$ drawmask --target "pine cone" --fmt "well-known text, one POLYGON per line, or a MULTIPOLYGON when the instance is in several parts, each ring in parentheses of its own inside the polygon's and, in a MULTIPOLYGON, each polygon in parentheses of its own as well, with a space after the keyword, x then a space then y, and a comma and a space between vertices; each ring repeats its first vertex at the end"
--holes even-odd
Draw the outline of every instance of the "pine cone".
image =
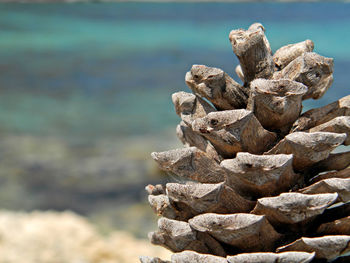
MULTIPOLYGON (((158 222, 158 231, 148 234, 152 243, 165 247, 174 252, 171 263, 198 262, 240 263, 245 262, 350 262, 350 152, 331 153, 338 145, 350 145, 350 95, 323 107, 314 109, 301 114, 303 100, 311 98, 317 99, 323 96, 333 82, 333 59, 324 57, 312 52, 315 44, 310 40, 285 46, 276 51, 273 55, 261 24, 255 23, 246 30, 232 30, 228 38, 241 64, 235 69, 244 84, 240 85, 221 69, 195 64, 186 75, 185 81, 193 93, 179 92, 172 96, 176 112, 182 120, 177 128, 177 135, 184 144, 185 148, 151 154, 162 170, 180 176, 185 183, 169 183, 165 185, 147 186, 149 201, 155 213, 161 217, 158 222)), ((141 262, 167 262, 157 258, 141 257, 141 262)))

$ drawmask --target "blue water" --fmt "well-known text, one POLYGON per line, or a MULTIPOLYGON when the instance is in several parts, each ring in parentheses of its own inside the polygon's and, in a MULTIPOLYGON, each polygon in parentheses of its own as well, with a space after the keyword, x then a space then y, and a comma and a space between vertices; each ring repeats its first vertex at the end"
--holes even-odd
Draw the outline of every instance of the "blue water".
POLYGON ((311 39, 315 42, 315 51, 322 55, 335 58, 334 84, 325 97, 318 101, 306 101, 306 107, 322 105, 349 94, 348 76, 350 71, 350 5, 342 3, 290 3, 286 4, 270 3, 229 4, 225 3, 166 3, 162 4, 148 3, 83 3, 77 4, 0 4, 0 133, 46 135, 75 139, 80 138, 92 139, 107 136, 126 136, 161 133, 174 126, 179 120, 173 110, 170 98, 171 93, 180 90, 189 91, 184 82, 184 75, 193 63, 219 67, 232 75, 237 62, 228 40, 228 34, 231 29, 247 27, 256 20, 263 23, 273 50, 285 44, 311 39))

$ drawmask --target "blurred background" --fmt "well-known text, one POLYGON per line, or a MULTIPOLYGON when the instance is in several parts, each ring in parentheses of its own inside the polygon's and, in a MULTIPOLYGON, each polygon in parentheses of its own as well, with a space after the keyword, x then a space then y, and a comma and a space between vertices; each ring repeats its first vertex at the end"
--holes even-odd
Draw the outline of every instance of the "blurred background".
MULTIPOLYGON (((129 237, 145 239, 149 231, 156 229, 156 219, 146 201, 145 185, 163 183, 171 180, 159 171, 150 157, 150 152, 182 147, 175 134, 175 128, 179 120, 171 102, 171 93, 182 90, 189 91, 184 82, 184 76, 193 64, 203 64, 221 68, 238 80, 233 70, 238 63, 228 39, 229 30, 248 27, 252 22, 262 22, 273 51, 284 45, 310 39, 315 42, 315 52, 334 59, 334 84, 323 99, 316 101, 309 100, 304 103, 304 110, 324 105, 349 94, 350 50, 350 5, 342 2, 316 3, 133 3, 91 3, 66 3, 32 4, 0 3, 0 210, 0 237, 6 236, 5 232, 11 230, 23 241, 23 248, 33 241, 24 240, 24 233, 36 235, 41 228, 48 232, 44 239, 65 233, 69 236, 72 231, 54 230, 49 222, 57 222, 60 226, 67 219, 94 229, 94 234, 107 238, 121 231, 129 237)), ((61 247, 61 257, 48 253, 44 261, 37 251, 32 262, 132 262, 112 255, 108 249, 78 261, 70 255, 63 259, 61 247)), ((12 251, 9 257, 0 256, 0 262, 16 262, 16 253, 0 241, 0 254, 4 255, 6 248, 12 251)), ((110 250, 116 250, 118 240, 126 240, 124 235, 115 237, 110 250)), ((57 248, 57 240, 52 239, 52 247, 57 248)), ((38 245, 38 252, 44 250, 38 245)), ((145 252, 137 250, 135 254, 145 252)))

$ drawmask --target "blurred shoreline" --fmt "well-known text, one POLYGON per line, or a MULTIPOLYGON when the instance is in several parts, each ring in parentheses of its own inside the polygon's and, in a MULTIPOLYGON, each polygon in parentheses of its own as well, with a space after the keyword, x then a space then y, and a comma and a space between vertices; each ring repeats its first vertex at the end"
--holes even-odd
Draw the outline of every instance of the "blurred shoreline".
MULTIPOLYGON (((92 2, 101 3, 105 2, 110 3, 164 3, 265 3, 277 2, 286 3, 293 3, 304 2, 308 3, 325 2, 321 0, 0 0, 0 3, 77 3, 92 2)), ((337 0, 333 2, 342 2, 346 3, 350 2, 350 0, 345 0, 341 1, 337 0)))
POLYGON ((150 157, 151 151, 162 151, 182 147, 175 134, 175 128, 181 119, 175 113, 171 100, 171 93, 179 91, 190 91, 184 82, 184 76, 193 64, 203 64, 220 68, 235 78, 234 69, 238 62, 232 51, 227 35, 232 28, 246 27, 255 21, 260 21, 268 28, 267 35, 273 50, 290 43, 311 39, 315 42, 315 51, 324 56, 335 58, 334 84, 325 97, 317 101, 309 100, 304 103, 304 109, 322 106, 348 94, 348 76, 350 65, 350 35, 344 33, 344 28, 350 28, 350 5, 335 3, 310 4, 304 3, 282 4, 262 1, 246 4, 212 3, 176 2, 165 4, 148 2, 99 4, 95 1, 82 4, 66 4, 61 1, 48 1, 56 4, 34 4, 36 0, 27 0, 33 5, 20 5, 8 0, 0 7, 0 68, 2 73, 0 80, 0 203, 1 209, 27 211, 53 209, 57 211, 71 210, 86 217, 105 234, 117 229, 122 229, 139 237, 145 237, 148 231, 156 229, 156 217, 147 203, 146 184, 167 183, 166 175, 160 172, 150 157))

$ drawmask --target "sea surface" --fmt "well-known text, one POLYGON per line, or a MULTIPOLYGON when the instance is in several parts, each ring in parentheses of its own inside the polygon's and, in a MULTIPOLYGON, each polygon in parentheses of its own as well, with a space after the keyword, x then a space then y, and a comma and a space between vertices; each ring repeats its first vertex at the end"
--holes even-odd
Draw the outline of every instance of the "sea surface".
POLYGON ((304 109, 325 105, 350 93, 349 77, 350 73, 350 4, 338 3, 97 3, 53 4, 0 4, 0 208, 29 210, 36 209, 71 209, 107 224, 113 216, 118 219, 126 217, 116 225, 139 234, 145 229, 144 223, 130 221, 130 213, 142 219, 140 202, 145 201, 144 184, 165 180, 155 176, 158 172, 149 156, 150 151, 167 149, 180 146, 175 137, 175 127, 179 121, 170 99, 174 91, 189 91, 184 82, 184 76, 193 64, 203 64, 221 68, 237 80, 234 69, 238 62, 233 53, 228 38, 231 29, 246 28, 252 23, 261 22, 264 26, 273 51, 284 45, 310 39, 315 42, 315 52, 334 59, 334 84, 323 98, 317 101, 309 100, 304 103, 304 109))

